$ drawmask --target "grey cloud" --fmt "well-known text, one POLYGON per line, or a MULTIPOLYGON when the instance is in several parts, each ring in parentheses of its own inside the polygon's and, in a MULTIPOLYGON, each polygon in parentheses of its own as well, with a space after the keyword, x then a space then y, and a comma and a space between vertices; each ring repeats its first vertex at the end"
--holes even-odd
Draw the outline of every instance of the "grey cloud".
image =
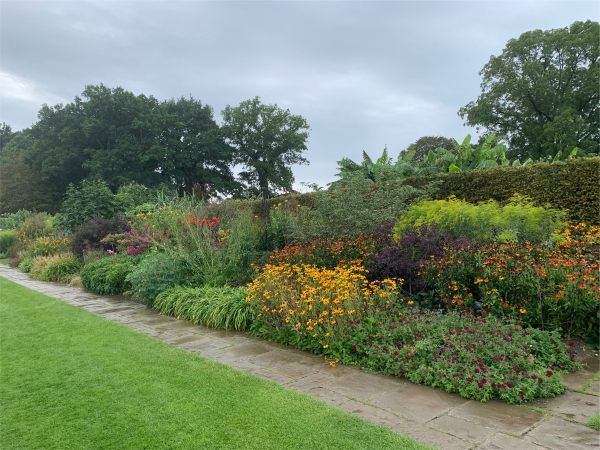
POLYGON ((40 102, 70 101, 86 84, 103 83, 165 98, 192 95, 213 106, 217 117, 223 107, 256 95, 306 116, 312 126, 308 156, 312 166, 296 168, 297 181, 331 182, 337 160, 344 156, 359 158, 363 149, 377 154, 386 144, 394 155, 422 135, 433 134, 461 138, 469 132, 456 113, 459 107, 476 97, 479 91, 479 71, 492 54, 499 54, 507 41, 530 29, 563 27, 576 20, 599 19, 596 2, 559 1, 451 2, 125 2, 108 1, 78 2, 22 2, 3 0, 0 4, 0 119, 20 129, 34 123, 40 102))

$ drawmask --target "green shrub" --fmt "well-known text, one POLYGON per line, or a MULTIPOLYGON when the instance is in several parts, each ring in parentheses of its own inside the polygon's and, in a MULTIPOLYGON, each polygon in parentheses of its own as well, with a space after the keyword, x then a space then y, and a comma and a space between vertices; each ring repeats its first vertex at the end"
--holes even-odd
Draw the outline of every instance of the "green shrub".
POLYGON ((407 185, 400 181, 389 181, 376 184, 368 180, 359 179, 329 190, 312 194, 313 207, 300 207, 296 224, 290 227, 294 235, 295 240, 304 241, 321 237, 334 238, 373 233, 383 224, 396 220, 411 204, 432 197, 436 187, 415 188, 407 185))
POLYGON ((133 296, 150 304, 152 304, 157 295, 170 288, 179 285, 185 285, 191 274, 183 259, 168 253, 153 252, 144 256, 140 262, 127 277, 126 281, 131 285, 131 289, 133 296))
POLYGON ((7 253, 11 246, 15 245, 17 238, 17 234, 15 230, 0 230, 0 257, 6 257, 7 253))
POLYGON ((120 186, 115 197, 121 211, 131 212, 141 205, 151 205, 157 198, 157 193, 156 191, 138 183, 131 183, 126 185, 120 186))
POLYGON ((161 313, 204 325, 208 327, 241 330, 246 329, 253 320, 255 313, 254 307, 245 300, 246 294, 246 289, 242 287, 235 288, 227 286, 221 287, 214 287, 206 286, 198 288, 182 287, 178 286, 165 291, 157 296, 154 302, 154 307, 161 313))
POLYGON ((299 204, 291 205, 285 200, 270 209, 270 220, 271 220, 267 238, 269 243, 269 247, 273 249, 280 249, 293 242, 295 231, 298 221, 298 208, 300 208, 299 204))
POLYGON ((118 234, 131 230, 127 221, 119 216, 117 216, 111 219, 107 219, 102 217, 96 217, 80 225, 73 235, 71 249, 75 255, 82 256, 86 251, 97 250, 103 252, 107 250, 115 250, 113 246, 104 244, 102 241, 105 237, 111 234, 118 234))
POLYGON ((101 180, 84 180, 76 187, 71 184, 67 189, 63 203, 60 212, 60 227, 67 230, 74 230, 86 221, 98 217, 103 217, 109 219, 113 218, 119 209, 119 204, 116 197, 105 182, 101 180))
POLYGON ((475 203, 492 199, 504 204, 516 193, 530 197, 536 205, 550 205, 555 208, 568 211, 569 220, 576 223, 600 224, 600 217, 598 213, 600 206, 600 157, 586 157, 550 163, 541 163, 518 167, 506 167, 483 170, 475 170, 462 173, 452 173, 427 177, 417 177, 407 180, 408 184, 418 187, 435 181, 441 182, 437 198, 446 198, 453 195, 468 202, 475 203))
POLYGON ((57 255, 45 256, 38 256, 34 258, 31 266, 30 275, 33 279, 52 282, 67 283, 78 273, 81 266, 80 261, 72 254, 66 253, 57 255))
POLYGON ((18 263, 18 267, 22 272, 26 273, 30 272, 32 265, 33 261, 35 257, 27 254, 22 257, 18 263))
POLYGON ((585 424, 589 427, 597 431, 600 431, 600 411, 596 413, 588 420, 589 421, 585 424))
POLYGON ((473 204, 457 199, 423 201, 413 205, 398 219, 394 228, 394 235, 397 240, 403 233, 426 226, 436 225, 439 229, 450 233, 455 237, 465 237, 475 241, 528 242, 550 241, 553 235, 563 224, 564 213, 554 209, 535 206, 526 198, 519 196, 514 196, 508 204, 501 206, 495 201, 488 201, 477 204, 473 204))
POLYGON ((126 256, 116 255, 98 259, 87 264, 82 269, 80 274, 82 283, 84 288, 92 292, 99 294, 121 294, 130 290, 131 286, 126 277, 132 272, 137 262, 136 258, 126 256))

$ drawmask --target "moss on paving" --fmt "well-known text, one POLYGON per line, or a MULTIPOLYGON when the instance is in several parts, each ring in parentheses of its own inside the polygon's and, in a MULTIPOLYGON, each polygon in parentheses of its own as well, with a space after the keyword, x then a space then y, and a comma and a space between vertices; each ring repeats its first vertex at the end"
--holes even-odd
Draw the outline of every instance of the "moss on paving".
POLYGON ((317 400, 165 344, 89 313, 0 278, 0 447, 4 449, 41 448, 81 449, 92 448, 229 448, 283 449, 300 448, 420 449, 427 447, 382 427, 373 425, 317 400))

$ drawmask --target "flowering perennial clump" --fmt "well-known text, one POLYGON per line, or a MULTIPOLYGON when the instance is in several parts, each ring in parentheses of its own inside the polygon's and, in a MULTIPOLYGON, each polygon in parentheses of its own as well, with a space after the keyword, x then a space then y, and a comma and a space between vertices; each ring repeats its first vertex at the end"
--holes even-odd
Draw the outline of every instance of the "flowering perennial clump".
POLYGON ((46 256, 56 254, 67 250, 71 241, 68 238, 62 237, 42 236, 30 241, 26 241, 27 252, 32 256, 46 256))
POLYGON ((448 251, 445 256, 436 259, 424 267, 423 271, 426 279, 436 286, 436 292, 449 308, 467 309, 476 308, 496 315, 518 317, 526 323, 544 329, 562 329, 565 334, 595 336, 599 330, 600 292, 600 282, 597 246, 600 241, 598 228, 581 225, 566 229, 563 241, 553 247, 528 243, 497 243, 484 246, 448 251))
POLYGON ((374 235, 358 235, 350 238, 325 239, 327 238, 316 239, 303 243, 289 244, 280 250, 275 250, 269 259, 269 263, 274 265, 285 264, 310 264, 322 267, 333 268, 342 263, 349 263, 353 261, 365 261, 378 251, 380 244, 374 235))
POLYGON ((194 214, 190 212, 191 213, 187 213, 187 220, 180 220, 180 224, 195 225, 201 227, 207 226, 208 228, 212 228, 216 227, 219 223, 219 217, 213 216, 209 221, 208 216, 204 216, 200 218, 194 214))
POLYGON ((415 383, 426 384, 469 398, 484 401, 496 398, 511 403, 519 403, 539 397, 555 396, 565 390, 559 374, 578 368, 573 348, 562 343, 558 334, 527 327, 515 322, 506 322, 493 316, 477 317, 470 314, 454 312, 442 315, 415 309, 403 309, 392 313, 388 310, 375 313, 369 321, 357 321, 354 325, 354 339, 351 343, 352 353, 347 361, 392 375, 404 377, 415 383))
POLYGON ((112 255, 117 253, 126 254, 130 256, 135 256, 139 255, 150 248, 152 240, 147 229, 140 231, 134 228, 133 228, 125 232, 117 234, 109 234, 100 241, 108 247, 107 252, 112 255))
POLYGON ((267 264, 261 274, 248 285, 248 301, 257 305, 259 311, 255 331, 265 334, 281 342, 292 344, 311 351, 318 352, 328 349, 327 353, 344 351, 351 321, 365 317, 371 306, 398 302, 396 294, 398 281, 390 279, 370 282, 367 278, 365 269, 357 265, 339 266, 332 269, 322 268, 311 265, 281 264, 277 265, 267 264))

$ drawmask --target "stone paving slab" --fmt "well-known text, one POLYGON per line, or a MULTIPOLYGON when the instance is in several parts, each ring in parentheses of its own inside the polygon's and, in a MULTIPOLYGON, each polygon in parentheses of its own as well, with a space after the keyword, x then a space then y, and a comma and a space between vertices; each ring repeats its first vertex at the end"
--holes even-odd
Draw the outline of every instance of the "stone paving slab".
POLYGON ((101 297, 84 291, 80 288, 63 286, 31 280, 24 273, 0 264, 0 275, 14 282, 170 344, 315 397, 374 423, 380 424, 440 449, 534 449, 600 449, 600 434, 584 426, 585 421, 600 408, 599 383, 593 379, 599 369, 598 354, 588 351, 583 353, 587 368, 565 378, 570 392, 553 399, 542 399, 527 405, 516 406, 494 401, 486 403, 472 401, 425 386, 416 385, 401 379, 370 373, 355 367, 339 366, 332 368, 320 357, 258 339, 244 333, 210 329, 161 315, 143 305, 125 297, 101 297))

